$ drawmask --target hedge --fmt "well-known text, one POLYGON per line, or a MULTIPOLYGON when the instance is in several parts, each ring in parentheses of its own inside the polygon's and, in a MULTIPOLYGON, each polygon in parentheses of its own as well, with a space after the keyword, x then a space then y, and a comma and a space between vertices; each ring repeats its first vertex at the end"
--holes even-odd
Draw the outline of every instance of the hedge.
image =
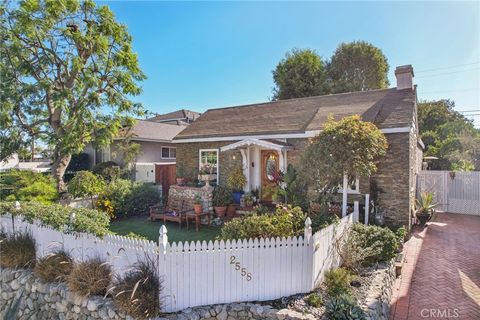
POLYGON ((0 202, 0 215, 11 214, 22 217, 24 221, 31 223, 35 220, 39 221, 42 226, 47 226, 63 232, 81 232, 93 234, 101 237, 112 232, 108 230, 110 220, 107 214, 101 211, 84 208, 74 208, 63 206, 58 204, 46 205, 34 202, 25 202, 21 203, 20 209, 15 209, 15 204, 12 202, 0 202), (75 220, 70 218, 73 213, 75 216, 75 220))

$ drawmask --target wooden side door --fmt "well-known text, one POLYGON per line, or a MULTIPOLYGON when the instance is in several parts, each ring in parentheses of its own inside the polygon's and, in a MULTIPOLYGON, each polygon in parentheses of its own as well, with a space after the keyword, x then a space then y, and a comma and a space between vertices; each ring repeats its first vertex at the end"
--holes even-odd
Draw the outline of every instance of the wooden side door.
POLYGON ((261 198, 263 201, 270 202, 272 201, 272 188, 275 187, 274 176, 279 170, 279 156, 277 152, 273 150, 262 150, 261 153, 261 198))
POLYGON ((162 186, 162 192, 164 195, 168 195, 169 190, 170 186, 175 184, 176 182, 176 165, 174 164, 164 165, 160 164, 156 164, 155 167, 155 183, 157 184, 161 184, 162 186))

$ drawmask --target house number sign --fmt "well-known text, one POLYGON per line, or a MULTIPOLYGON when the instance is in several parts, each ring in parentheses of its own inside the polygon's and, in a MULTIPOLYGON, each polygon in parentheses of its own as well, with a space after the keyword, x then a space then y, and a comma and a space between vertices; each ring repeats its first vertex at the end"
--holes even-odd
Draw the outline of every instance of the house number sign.
POLYGON ((251 273, 249 273, 247 269, 241 266, 241 264, 238 260, 237 262, 236 256, 233 256, 233 254, 230 258, 230 264, 233 265, 236 271, 240 272, 241 276, 246 278, 245 279, 248 281, 252 281, 252 277, 251 273))

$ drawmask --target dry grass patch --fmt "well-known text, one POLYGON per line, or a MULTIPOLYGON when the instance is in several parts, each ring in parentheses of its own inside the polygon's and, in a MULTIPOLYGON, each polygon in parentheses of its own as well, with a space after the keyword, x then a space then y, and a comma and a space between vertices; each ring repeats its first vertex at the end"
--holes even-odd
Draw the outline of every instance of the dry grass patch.
POLYGON ((6 268, 31 268, 35 265, 36 255, 36 244, 35 240, 30 233, 27 232, 23 233, 16 233, 12 235, 8 235, 2 234, 0 237, 0 266, 6 268))
POLYGON ((135 318, 142 319, 146 319, 160 315, 160 307, 159 298, 160 284, 157 270, 153 261, 147 259, 134 265, 132 269, 126 273, 123 277, 117 277, 112 288, 112 292, 115 305, 122 311, 135 318))
POLYGON ((75 264, 67 280, 69 289, 80 296, 99 295, 105 295, 108 287, 111 284, 112 272, 110 265, 105 261, 97 257, 87 261, 75 264))
POLYGON ((38 277, 47 282, 61 282, 66 281, 68 277, 72 270, 73 264, 72 260, 70 256, 67 252, 63 251, 59 251, 50 254, 46 256, 39 259, 36 264, 34 270, 34 274, 38 277))

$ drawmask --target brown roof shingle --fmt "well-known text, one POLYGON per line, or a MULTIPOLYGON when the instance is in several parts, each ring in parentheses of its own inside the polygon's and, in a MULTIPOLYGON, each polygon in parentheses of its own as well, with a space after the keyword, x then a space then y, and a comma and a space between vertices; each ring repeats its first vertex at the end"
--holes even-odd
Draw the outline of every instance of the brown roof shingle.
POLYGON ((367 91, 319 96, 305 98, 282 100, 271 102, 208 110, 197 120, 175 137, 177 139, 247 135, 258 135, 292 133, 300 133, 311 130, 320 130, 330 114, 336 119, 356 114, 361 115, 363 120, 375 123, 380 128, 400 127, 409 126, 413 120, 415 101, 415 92, 409 89, 399 90, 393 88, 367 91))
POLYGON ((159 141, 163 141, 167 142, 172 140, 176 135, 186 128, 187 126, 162 123, 155 122, 147 120, 138 120, 135 124, 130 130, 126 128, 121 130, 120 137, 128 133, 132 133, 132 140, 139 139, 155 140, 159 141))

